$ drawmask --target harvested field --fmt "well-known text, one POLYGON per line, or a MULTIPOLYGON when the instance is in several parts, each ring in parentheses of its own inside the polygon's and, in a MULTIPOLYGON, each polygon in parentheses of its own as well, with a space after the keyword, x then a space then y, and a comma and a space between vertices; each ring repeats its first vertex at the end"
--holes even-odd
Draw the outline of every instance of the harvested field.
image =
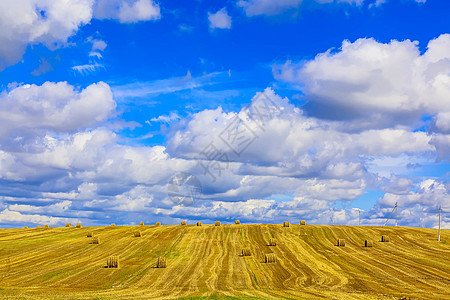
POLYGON ((50 230, 0 229, 0 298, 13 299, 129 299, 205 297, 212 296, 217 298, 234 297, 238 298, 343 299, 450 299, 450 230, 441 230, 441 242, 437 242, 437 230, 421 228, 390 227, 294 225, 284 229, 279 225, 244 225, 238 226, 232 225, 179 226, 174 225, 141 227, 143 238, 134 238, 135 226, 119 226, 113 229, 109 226, 74 229, 56 228, 50 230), (120 268, 109 269, 105 267, 108 257, 120 255, 120 268), (85 237, 92 231, 102 238, 102 243, 93 246, 85 237), (155 268, 159 257, 167 258, 166 268, 155 268), (265 263, 265 255, 273 253, 277 263, 265 263), (279 242, 276 247, 268 247, 266 242, 275 236, 279 242), (388 236, 395 242, 385 243, 379 241, 382 235, 388 236), (345 247, 335 247, 338 238, 345 239, 345 247), (241 257, 242 249, 251 249, 251 256, 241 257), (372 248, 363 247, 366 239, 374 242, 372 248))

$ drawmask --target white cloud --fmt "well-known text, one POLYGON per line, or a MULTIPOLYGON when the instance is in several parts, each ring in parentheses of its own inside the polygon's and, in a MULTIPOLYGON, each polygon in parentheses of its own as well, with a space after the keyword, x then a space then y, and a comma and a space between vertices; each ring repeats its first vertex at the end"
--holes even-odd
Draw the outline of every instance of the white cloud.
POLYGON ((20 86, 7 93, 0 94, 0 139, 3 140, 14 135, 15 139, 33 137, 41 132, 44 136, 46 130, 52 130, 60 132, 73 131, 82 128, 86 128, 107 119, 112 113, 116 106, 115 102, 112 98, 112 93, 109 87, 106 83, 101 82, 91 85, 80 91, 76 91, 74 87, 64 82, 55 83, 51 82, 45 82, 42 86, 33 85, 26 85, 20 86))
POLYGON ((72 71, 73 70, 81 74, 82 75, 86 75, 90 73, 93 73, 99 70, 104 69, 105 69, 104 65, 97 62, 90 62, 92 63, 81 65, 77 65, 72 67, 72 71))
POLYGON ((37 44, 41 43, 51 49, 67 43, 68 38, 77 32, 78 28, 91 20, 93 0, 56 1, 46 0, 25 0, 21 1, 7 0, 2 0, 0 4, 0 40, 0 71, 6 67, 19 62, 26 49, 28 44, 37 44))
POLYGON ((294 9, 298 8, 302 2, 302 0, 280 0, 276 1, 268 0, 241 0, 237 2, 238 6, 243 8, 247 16, 250 17, 260 15, 265 15, 270 16, 274 15, 279 14, 287 10, 294 9))
POLYGON ((45 224, 52 225, 61 224, 67 222, 71 222, 75 223, 80 219, 75 219, 59 217, 54 217, 36 214, 22 214, 16 211, 12 211, 8 209, 4 209, 0 214, 0 223, 7 224, 13 224, 17 226, 27 225, 30 223, 43 225, 45 224))
MULTIPOLYGON (((20 197, 0 197, 0 207, 5 212, 4 224, 18 224, 13 220, 49 220, 41 218, 58 217, 53 222, 62 223, 62 218, 81 219, 88 224, 104 223, 111 219, 126 224, 146 216, 153 219, 157 217, 170 222, 179 218, 228 220, 238 217, 248 222, 278 221, 305 218, 310 223, 356 224, 358 215, 357 210, 333 208, 337 200, 348 206, 370 188, 379 187, 386 195, 377 205, 380 211, 365 212, 364 221, 371 224, 382 224, 393 198, 404 202, 402 219, 412 225, 415 220, 406 213, 419 215, 413 208, 420 204, 422 217, 428 220, 426 224, 434 226, 430 210, 434 199, 445 196, 444 189, 449 189, 441 182, 420 185, 406 174, 381 180, 376 174, 400 165, 406 170, 409 163, 430 163, 436 154, 437 138, 443 135, 414 132, 404 127, 365 130, 350 132, 344 130, 341 122, 324 120, 309 116, 269 88, 264 93, 255 95, 253 105, 257 105, 265 94, 275 107, 273 118, 257 124, 249 118, 249 111, 256 113, 255 106, 235 112, 225 112, 220 108, 199 112, 178 126, 168 138, 168 147, 129 145, 117 134, 101 125, 115 110, 115 104, 108 86, 102 83, 92 85, 83 90, 76 90, 66 83, 47 83, 41 86, 10 86, 11 91, 3 93, 0 102, 10 113, 1 115, 0 122, 4 142, 0 151, 0 193, 8 194, 19 185, 24 194, 20 197), (172 176, 180 172, 189 172, 199 178, 204 191, 192 206, 180 206, 173 203, 167 195, 167 184, 172 176), (246 119, 259 137, 240 156, 236 156, 218 137, 236 116, 246 119), (211 142, 228 154, 231 161, 214 183, 197 163, 200 153, 211 142), (70 111, 70 122, 60 120, 53 115, 64 115, 66 110, 70 111), (424 194, 428 201, 416 200, 424 194), (89 105, 75 103, 90 100, 89 105)), ((175 113, 159 117, 151 121, 174 121, 180 117, 175 113)), ((444 152, 449 146, 443 143, 440 151, 444 152)), ((205 163, 214 162, 203 157, 205 163)))
POLYGON ((302 88, 309 103, 304 107, 309 113, 323 118, 347 120, 359 119, 359 128, 391 126, 395 124, 403 124, 411 126, 418 124, 423 114, 433 114, 450 111, 450 100, 447 96, 450 92, 450 34, 444 34, 434 40, 430 41, 426 52, 422 55, 418 48, 418 43, 407 40, 403 41, 392 41, 386 44, 377 42, 373 39, 359 39, 353 43, 345 40, 338 52, 330 50, 325 53, 320 54, 313 60, 295 64, 289 61, 283 65, 274 67, 274 75, 276 79, 292 83, 302 88))
POLYGON ((92 52, 97 50, 102 51, 107 47, 107 45, 105 41, 96 39, 93 39, 91 40, 92 44, 92 52))
MULTIPOLYGON (((1 0, 0 5, 0 71, 19 62, 25 52, 28 45, 42 44, 51 50, 67 45, 70 37, 76 34, 80 27, 90 22, 93 17, 101 19, 113 19, 123 23, 133 23, 161 19, 160 6, 151 0, 78 0, 64 1, 42 0, 23 0, 19 1, 9 0, 1 0)), ((103 41, 94 41, 93 51, 98 50, 102 51, 106 45, 103 41)), ((85 66, 84 71, 90 69, 85 66)))
MULTIPOLYGON (((437 181, 433 179, 426 179, 417 184, 417 190, 413 190, 408 193, 397 194, 393 193, 387 193, 377 201, 377 208, 386 212, 393 208, 397 201, 399 208, 399 213, 402 220, 403 224, 410 224, 425 225, 428 227, 437 227, 437 209, 440 205, 444 211, 450 211, 450 201, 449 186, 447 182, 447 186, 442 182, 437 181)), ((448 228, 449 223, 444 217, 444 228, 448 228)))
POLYGON ((95 5, 94 10, 94 17, 100 19, 110 19, 117 20, 122 23, 134 23, 142 21, 157 20, 161 18, 160 8, 158 4, 152 0, 98 0, 95 5))
MULTIPOLYGON (((261 15, 272 16, 281 14, 291 10, 294 11, 298 10, 304 0, 280 0, 276 1, 268 0, 240 0, 237 2, 237 6, 241 7, 249 18, 250 17, 261 15)), ((314 1, 320 4, 341 4, 341 3, 358 6, 362 6, 365 0, 316 0, 314 1)), ((386 0, 376 0, 376 2, 369 5, 369 7, 376 6, 380 6, 386 2, 386 0)), ((424 3, 427 0, 413 0, 415 1, 424 3)))
POLYGON ((442 112, 438 113, 435 117, 435 122, 434 124, 436 128, 439 132, 448 133, 450 133, 450 111, 446 111, 448 112, 442 112))
POLYGON ((153 118, 149 121, 145 121, 149 124, 152 122, 159 122, 170 123, 177 120, 181 119, 177 112, 170 112, 170 114, 168 115, 161 115, 156 118, 153 118))
POLYGON ((92 44, 91 50, 89 53, 89 63, 87 64, 73 66, 71 69, 82 75, 87 75, 95 72, 102 69, 106 69, 102 62, 102 57, 103 59, 102 53, 107 46, 106 42, 102 40, 90 37, 85 41, 92 44))
POLYGON ((230 16, 229 16, 227 11, 225 7, 214 13, 208 13, 208 19, 210 24, 209 27, 212 30, 217 29, 215 28, 222 29, 230 29, 232 21, 230 16))
POLYGON ((136 98, 154 96, 161 94, 173 93, 174 92, 198 88, 204 86, 215 84, 220 78, 228 77, 225 72, 216 72, 204 74, 193 78, 189 70, 186 75, 177 77, 146 82, 139 82, 120 85, 112 86, 115 98, 124 99, 136 98))

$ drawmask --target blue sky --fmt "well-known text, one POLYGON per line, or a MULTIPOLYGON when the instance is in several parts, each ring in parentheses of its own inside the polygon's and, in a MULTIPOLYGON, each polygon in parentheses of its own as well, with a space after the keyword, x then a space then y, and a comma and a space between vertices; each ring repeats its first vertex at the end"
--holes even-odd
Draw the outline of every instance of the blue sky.
MULTIPOLYGON (((230 1, 74 0, 63 4, 42 0, 24 0, 21 4, 7 0, 0 4, 0 174, 0 225, 6 227, 44 224, 59 225, 68 222, 81 222, 86 225, 152 223, 159 221, 173 225, 182 220, 210 222, 214 221, 273 222, 306 220, 314 224, 358 224, 358 209, 365 225, 382 225, 395 202, 399 203, 400 225, 436 227, 436 209, 440 204, 446 212, 450 210, 449 182, 450 124, 450 5, 449 1, 425 0, 252 0, 230 1), (179 174, 191 174, 203 191, 192 200, 177 202, 167 188, 179 174), (240 131, 252 140, 238 152, 230 143, 230 128, 240 119, 240 131), (263 121, 255 118, 255 110, 272 108, 263 121)), ((191 186, 176 186, 189 196, 191 186)), ((450 227, 450 222, 444 213, 443 226, 450 227)))

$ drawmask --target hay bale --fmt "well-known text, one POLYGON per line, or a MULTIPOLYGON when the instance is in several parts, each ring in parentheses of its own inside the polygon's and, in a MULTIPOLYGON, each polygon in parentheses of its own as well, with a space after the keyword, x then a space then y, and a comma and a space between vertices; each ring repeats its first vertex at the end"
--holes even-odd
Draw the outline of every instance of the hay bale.
POLYGON ((221 225, 220 221, 215 221, 215 226, 220 226, 221 225))
POLYGON ((160 226, 162 224, 160 222, 156 222, 156 226, 160 226))
POLYGON ((300 225, 306 225, 306 221, 305 220, 301 220, 300 223, 300 225))
POLYGON ((28 226, 25 226, 24 229, 28 229, 28 226))
POLYGON ((390 242, 390 237, 386 235, 383 235, 381 238, 381 242, 390 242))
POLYGON ((202 226, 202 223, 201 222, 197 222, 196 226, 197 225, 198 226, 202 226))
POLYGON ((117 256, 110 256, 107 260, 107 268, 119 268, 119 257, 117 256))
POLYGON ((345 239, 337 239, 337 246, 345 246, 345 239))
POLYGON ((47 225, 44 225, 44 228, 47 229, 49 228, 49 225, 45 224, 47 225))
POLYGON ((156 267, 159 268, 166 268, 167 266, 167 259, 164 257, 158 257, 157 263, 156 267))
POLYGON ((138 231, 134 232, 134 237, 142 237, 142 235, 141 231, 138 231))
POLYGON ((92 232, 88 232, 87 235, 87 237, 93 237, 94 235, 94 233, 92 232))
POLYGON ((237 219, 235 222, 236 225, 239 225, 240 223, 239 219, 238 221, 237 219))
POLYGON ((140 222, 139 225, 142 226, 144 225, 144 222, 140 222))
POLYGON ((365 240, 365 247, 373 247, 373 241, 369 240, 365 240))
POLYGON ((182 225, 186 225, 186 221, 182 221, 181 224, 182 225))
POLYGON ((100 240, 99 237, 93 237, 92 240, 91 244, 100 244, 100 240))
POLYGON ((269 246, 276 246, 277 244, 277 243, 276 239, 272 238, 269 240, 269 246))
POLYGON ((251 256, 251 253, 249 248, 244 248, 246 249, 242 249, 242 256, 251 256))
POLYGON ((38 225, 37 224, 37 228, 42 228, 42 226, 38 225))
POLYGON ((116 225, 117 224, 113 223, 112 222, 111 227, 115 227, 116 225))
POLYGON ((270 254, 265 254, 265 263, 276 263, 276 257, 274 253, 268 253, 270 254))
POLYGON ((66 222, 65 227, 71 227, 71 223, 67 223, 66 222))
POLYGON ((76 228, 81 228, 82 226, 82 224, 81 223, 77 223, 76 226, 76 228))
POLYGON ((283 227, 290 227, 290 223, 285 221, 283 224, 283 227))

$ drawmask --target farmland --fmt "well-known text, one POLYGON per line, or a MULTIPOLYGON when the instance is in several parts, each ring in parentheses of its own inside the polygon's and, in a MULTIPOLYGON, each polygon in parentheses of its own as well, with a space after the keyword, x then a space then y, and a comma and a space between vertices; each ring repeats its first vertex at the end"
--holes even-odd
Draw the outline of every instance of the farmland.
POLYGON ((441 242, 437 242, 437 230, 422 228, 390 227, 299 225, 226 225, 217 226, 205 224, 201 226, 190 225, 153 226, 125 226, 6 229, 0 229, 0 298, 112 299, 117 298, 181 298, 214 296, 218 298, 272 298, 311 299, 324 298, 347 299, 399 299, 403 297, 425 299, 450 299, 450 243, 450 230, 441 230, 441 242), (119 256, 120 268, 105 268, 109 256, 119 256), (166 257, 167 268, 156 268, 157 257, 166 257), (276 263, 265 263, 265 254, 275 253, 276 263), (87 237, 88 233, 100 238, 100 244, 92 244, 92 238, 87 237), (336 246, 337 238, 345 240, 345 247, 336 246), (364 247, 365 240, 373 240, 373 247, 364 247), (241 256, 242 249, 250 249, 250 256, 241 256), (381 242, 381 235, 390 236, 390 242, 381 242), (276 239, 276 246, 268 246, 271 238, 276 239), (141 231, 142 237, 134 237, 137 230, 141 231))

